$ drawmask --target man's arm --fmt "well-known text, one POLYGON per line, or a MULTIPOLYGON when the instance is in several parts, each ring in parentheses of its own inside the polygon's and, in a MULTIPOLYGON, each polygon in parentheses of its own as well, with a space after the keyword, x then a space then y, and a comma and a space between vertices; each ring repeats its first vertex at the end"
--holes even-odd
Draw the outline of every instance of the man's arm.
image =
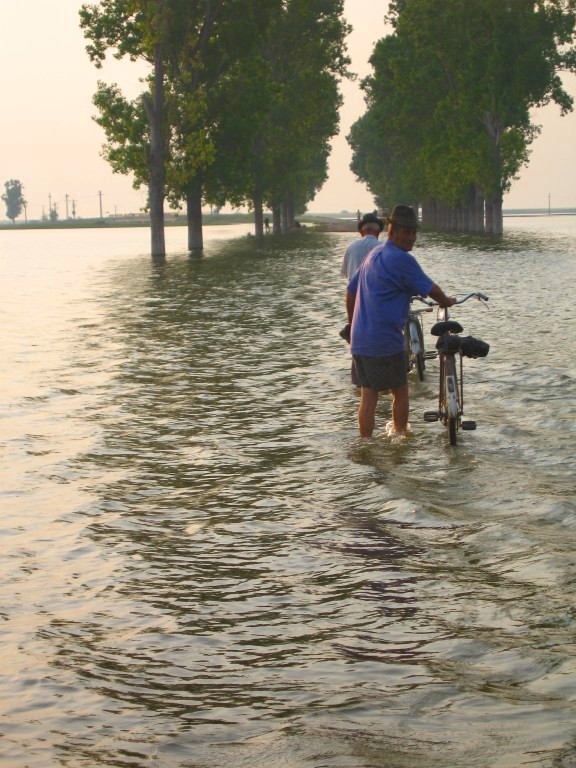
POLYGON ((348 246, 345 252, 341 266, 340 273, 341 277, 348 277, 348 269, 350 256, 349 253, 350 250, 348 246))
POLYGON ((432 287, 428 294, 434 301, 438 302, 439 305, 443 307, 449 307, 456 303, 456 297, 448 297, 440 287, 434 282, 432 287))
POLYGON ((353 316, 355 304, 356 295, 347 290, 346 295, 346 308, 348 321, 351 325, 353 316))

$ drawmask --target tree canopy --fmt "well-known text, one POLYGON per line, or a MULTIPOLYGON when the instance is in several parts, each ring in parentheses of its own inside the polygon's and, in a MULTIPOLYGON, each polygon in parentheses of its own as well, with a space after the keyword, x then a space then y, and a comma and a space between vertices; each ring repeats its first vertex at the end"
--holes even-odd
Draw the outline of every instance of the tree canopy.
MULTIPOLYGON (((305 206, 325 180, 330 139, 337 131, 340 100, 337 81, 348 73, 344 42, 348 28, 342 17, 344 0, 104 0, 98 6, 83 6, 80 16, 90 57, 98 67, 110 50, 116 57, 143 58, 153 66, 142 96, 130 103, 115 84, 100 83, 94 101, 98 110, 97 122, 103 127, 106 137, 104 155, 117 173, 133 173, 135 186, 148 185, 151 217, 158 230, 163 229, 163 200, 167 198, 173 206, 187 205, 190 248, 201 247, 201 202, 248 204, 255 210, 257 235, 262 233, 262 205, 285 210, 287 221, 295 209, 305 206)), ((153 237, 153 252, 161 253, 164 244, 153 237)))
POLYGON ((530 109, 554 101, 564 113, 573 109, 572 99, 562 85, 561 71, 575 71, 574 37, 576 20, 574 0, 449 0, 400 0, 390 3, 388 19, 395 31, 378 42, 371 59, 373 74, 363 81, 367 105, 366 113, 353 125, 348 138, 353 150, 352 170, 367 183, 381 205, 386 206, 401 200, 423 205, 424 216, 437 226, 501 232, 502 226, 502 198, 522 167, 528 162, 530 145, 540 129, 531 122, 530 109), (378 164, 378 147, 382 158, 378 164))

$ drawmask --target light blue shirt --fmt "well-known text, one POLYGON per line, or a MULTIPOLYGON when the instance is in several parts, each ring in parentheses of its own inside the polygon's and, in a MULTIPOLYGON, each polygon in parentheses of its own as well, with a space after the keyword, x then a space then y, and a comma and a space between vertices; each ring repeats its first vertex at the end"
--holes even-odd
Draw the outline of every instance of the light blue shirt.
POLYGON ((360 266, 366 257, 379 243, 378 238, 372 234, 368 234, 363 237, 351 243, 346 250, 343 260, 340 273, 344 277, 351 278, 360 266))
POLYGON ((355 306, 351 329, 351 352, 356 355, 373 356, 387 356, 402 352, 405 348, 404 328, 408 320, 411 297, 415 295, 427 296, 432 288, 434 282, 423 270, 413 255, 402 250, 389 241, 372 250, 348 284, 347 290, 355 295, 355 306))

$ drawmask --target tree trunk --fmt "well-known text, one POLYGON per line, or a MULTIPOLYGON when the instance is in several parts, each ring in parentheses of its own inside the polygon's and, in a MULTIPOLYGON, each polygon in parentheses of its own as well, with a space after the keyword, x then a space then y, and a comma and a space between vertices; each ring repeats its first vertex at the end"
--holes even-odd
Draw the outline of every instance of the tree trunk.
POLYGON ((150 124, 149 181, 149 196, 151 231, 151 257, 162 257, 166 255, 164 225, 165 167, 164 133, 163 129, 164 115, 164 78, 163 47, 160 43, 154 46, 154 82, 152 100, 149 94, 144 94, 143 101, 150 124))
POLYGON ((501 235, 503 231, 502 198, 501 186, 503 181, 501 145, 501 141, 504 130, 500 120, 488 112, 484 116, 483 121, 492 144, 493 159, 494 165, 494 177, 497 181, 498 187, 498 191, 491 194, 489 202, 490 212, 490 227, 488 231, 492 234, 497 235, 501 235))
POLYGON ((255 237, 261 240, 264 236, 264 222, 263 203, 261 195, 257 193, 253 196, 255 232, 255 237))
POLYGON ((493 216, 494 220, 493 227, 493 234, 497 235, 499 236, 503 234, 503 202, 502 195, 503 194, 499 193, 494 196, 493 203, 493 216))
POLYGON ((297 226, 296 217, 296 206, 294 196, 292 193, 288 193, 285 200, 286 216, 287 227, 289 230, 293 229, 297 226))
POLYGON ((281 234, 282 230, 282 220, 281 209, 279 205, 274 205, 272 210, 273 226, 273 234, 277 235, 281 234))
POLYGON ((482 234, 485 232, 484 213, 484 196, 481 188, 477 185, 474 186, 473 219, 473 232, 482 234))
POLYGON ((492 196, 489 196, 485 201, 485 222, 486 220, 485 228, 487 234, 494 234, 494 211, 492 201, 492 196))
POLYGON ((280 208, 280 230, 284 236, 288 230, 289 225, 288 222, 288 207, 285 201, 282 201, 280 208))
POLYGON ((188 189, 186 197, 187 211, 188 243, 188 251, 203 250, 203 233, 202 210, 202 187, 200 181, 196 180, 188 189))

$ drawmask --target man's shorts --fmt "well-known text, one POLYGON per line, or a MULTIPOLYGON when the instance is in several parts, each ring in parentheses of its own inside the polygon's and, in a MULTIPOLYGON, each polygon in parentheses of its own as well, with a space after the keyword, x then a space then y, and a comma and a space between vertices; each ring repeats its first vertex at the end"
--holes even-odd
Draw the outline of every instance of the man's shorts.
POLYGON ((354 360, 357 385, 379 391, 400 388, 407 384, 407 359, 405 351, 393 355, 377 357, 354 355, 354 360))

